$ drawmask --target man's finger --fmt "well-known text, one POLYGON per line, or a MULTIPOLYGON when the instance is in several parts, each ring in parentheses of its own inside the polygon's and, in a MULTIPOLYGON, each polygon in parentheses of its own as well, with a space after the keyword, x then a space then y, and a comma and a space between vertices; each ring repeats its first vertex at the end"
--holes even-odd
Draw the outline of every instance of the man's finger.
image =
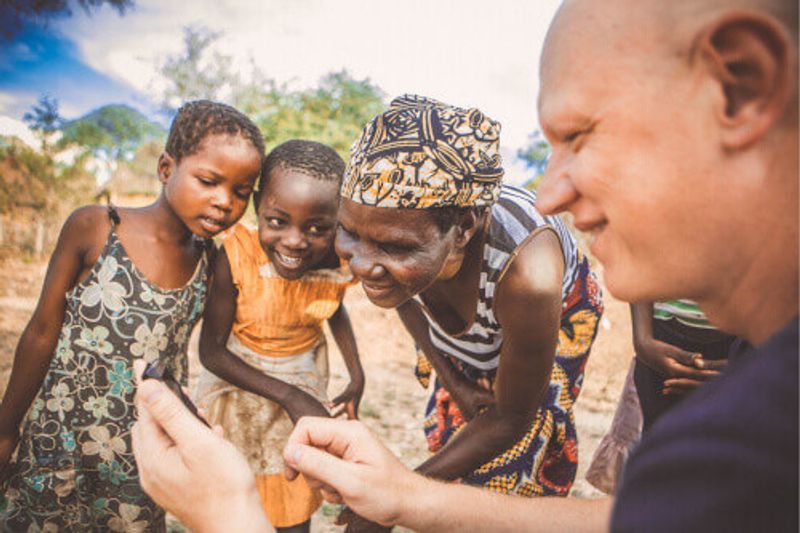
POLYGON ((352 442, 368 431, 357 422, 324 417, 302 417, 297 423, 287 442, 287 449, 290 444, 301 444, 323 449, 339 457, 343 456, 352 442))
POLYGON ((359 483, 356 478, 353 465, 331 454, 316 448, 301 444, 289 444, 284 451, 284 460, 291 468, 334 488, 339 492, 345 494, 353 493, 359 483))

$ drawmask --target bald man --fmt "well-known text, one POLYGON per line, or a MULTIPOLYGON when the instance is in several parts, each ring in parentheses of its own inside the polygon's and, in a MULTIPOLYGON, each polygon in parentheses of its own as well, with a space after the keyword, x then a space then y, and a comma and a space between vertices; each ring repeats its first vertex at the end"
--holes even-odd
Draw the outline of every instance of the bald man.
MULTIPOLYGON (((697 301, 717 327, 743 337, 756 347, 748 358, 702 388, 693 399, 660 418, 629 461, 617 500, 523 499, 428 480, 410 472, 359 422, 302 418, 284 454, 292 476, 299 471, 318 484, 329 501, 348 503, 358 514, 384 524, 400 524, 419 531, 603 530, 628 531, 798 531, 798 114, 797 1, 648 0, 577 0, 564 3, 549 32, 541 61, 540 119, 554 151, 539 195, 538 209, 547 213, 571 211, 578 229, 592 233, 591 250, 604 265, 606 285, 616 296, 633 302, 685 297, 697 301)), ((152 414, 136 429, 134 443, 146 490, 159 502, 178 494, 202 508, 203 500, 175 482, 174 468, 160 459, 166 446, 191 458, 199 438, 206 439, 204 447, 223 447, 167 394, 148 402, 159 385, 147 382, 140 390, 140 407, 152 414)), ((191 472, 192 486, 207 487, 238 472, 233 460, 221 466, 199 460, 191 472)), ((241 486, 238 502, 246 501, 254 488, 241 486)))

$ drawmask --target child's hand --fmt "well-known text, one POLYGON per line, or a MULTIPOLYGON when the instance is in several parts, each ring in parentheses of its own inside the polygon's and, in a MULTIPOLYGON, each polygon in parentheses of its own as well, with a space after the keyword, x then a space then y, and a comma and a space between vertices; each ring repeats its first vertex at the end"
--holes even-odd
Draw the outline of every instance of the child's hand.
POLYGON ((295 387, 288 396, 284 407, 289 415, 293 423, 296 423, 301 417, 306 416, 329 417, 331 416, 326 408, 322 404, 309 394, 295 387))
POLYGON ((348 508, 346 506, 338 516, 335 522, 336 525, 346 525, 345 533, 384 533, 392 530, 391 526, 384 526, 364 518, 358 515, 348 508))
POLYGON ((352 381, 343 392, 333 399, 331 407, 333 417, 337 417, 345 413, 348 419, 358 419, 358 409, 363 394, 364 386, 364 382, 352 381))
POLYGON ((722 365, 703 359, 701 354, 690 352, 664 342, 654 339, 637 347, 636 356, 645 364, 665 378, 663 394, 684 394, 696 388, 709 379, 717 376, 722 365))
POLYGON ((11 458, 19 440, 19 430, 9 430, 4 432, 0 433, 0 480, 5 479, 11 458))

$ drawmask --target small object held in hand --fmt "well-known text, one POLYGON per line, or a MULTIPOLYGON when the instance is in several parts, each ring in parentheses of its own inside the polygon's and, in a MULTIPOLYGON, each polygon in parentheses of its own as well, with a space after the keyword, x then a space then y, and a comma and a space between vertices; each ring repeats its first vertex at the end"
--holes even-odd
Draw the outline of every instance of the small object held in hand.
POLYGON ((197 408, 191 400, 187 397, 182 388, 167 367, 165 362, 159 360, 154 362, 148 363, 142 375, 142 380, 151 379, 155 379, 164 383, 182 402, 192 414, 205 425, 210 428, 208 423, 199 413, 197 408))

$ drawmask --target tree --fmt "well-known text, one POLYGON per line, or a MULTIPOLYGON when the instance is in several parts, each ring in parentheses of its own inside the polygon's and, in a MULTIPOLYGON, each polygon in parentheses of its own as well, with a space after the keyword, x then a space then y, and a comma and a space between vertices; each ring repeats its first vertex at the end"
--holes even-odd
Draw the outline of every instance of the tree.
POLYGON ((21 31, 27 22, 39 26, 45 26, 51 20, 60 16, 70 16, 74 13, 72 7, 76 4, 88 14, 105 4, 111 5, 121 16, 134 5, 134 0, 76 0, 72 1, 68 0, 1 0, 0 5, 0 33, 6 40, 10 41, 21 31))
POLYGON ((291 91, 284 85, 279 85, 258 73, 253 77, 254 81, 240 87, 234 95, 234 105, 253 119, 260 128, 269 149, 289 139, 298 138, 317 141, 331 146, 346 160, 352 143, 356 140, 364 124, 384 109, 383 92, 368 79, 358 80, 345 71, 329 73, 321 79, 318 87, 299 91, 291 91))
POLYGON ((535 176, 525 184, 526 187, 535 190, 547 166, 552 150, 551 146, 544 138, 540 131, 536 130, 528 137, 528 145, 518 150, 517 155, 526 165, 527 168, 534 170, 535 176))
POLYGON ((60 116, 58 108, 59 107, 58 100, 47 95, 44 95, 39 98, 38 103, 33 105, 31 111, 27 112, 23 115, 23 120, 28 124, 29 128, 39 134, 43 151, 47 152, 49 148, 49 139, 52 133, 60 129, 64 119, 60 116))
POLYGON ((184 50, 181 54, 169 56, 159 70, 167 82, 167 87, 163 90, 162 105, 165 114, 174 115, 180 105, 186 101, 200 99, 218 100, 223 87, 235 85, 237 79, 230 70, 231 57, 215 52, 209 56, 209 47, 222 36, 204 27, 185 27, 184 32, 184 50))

